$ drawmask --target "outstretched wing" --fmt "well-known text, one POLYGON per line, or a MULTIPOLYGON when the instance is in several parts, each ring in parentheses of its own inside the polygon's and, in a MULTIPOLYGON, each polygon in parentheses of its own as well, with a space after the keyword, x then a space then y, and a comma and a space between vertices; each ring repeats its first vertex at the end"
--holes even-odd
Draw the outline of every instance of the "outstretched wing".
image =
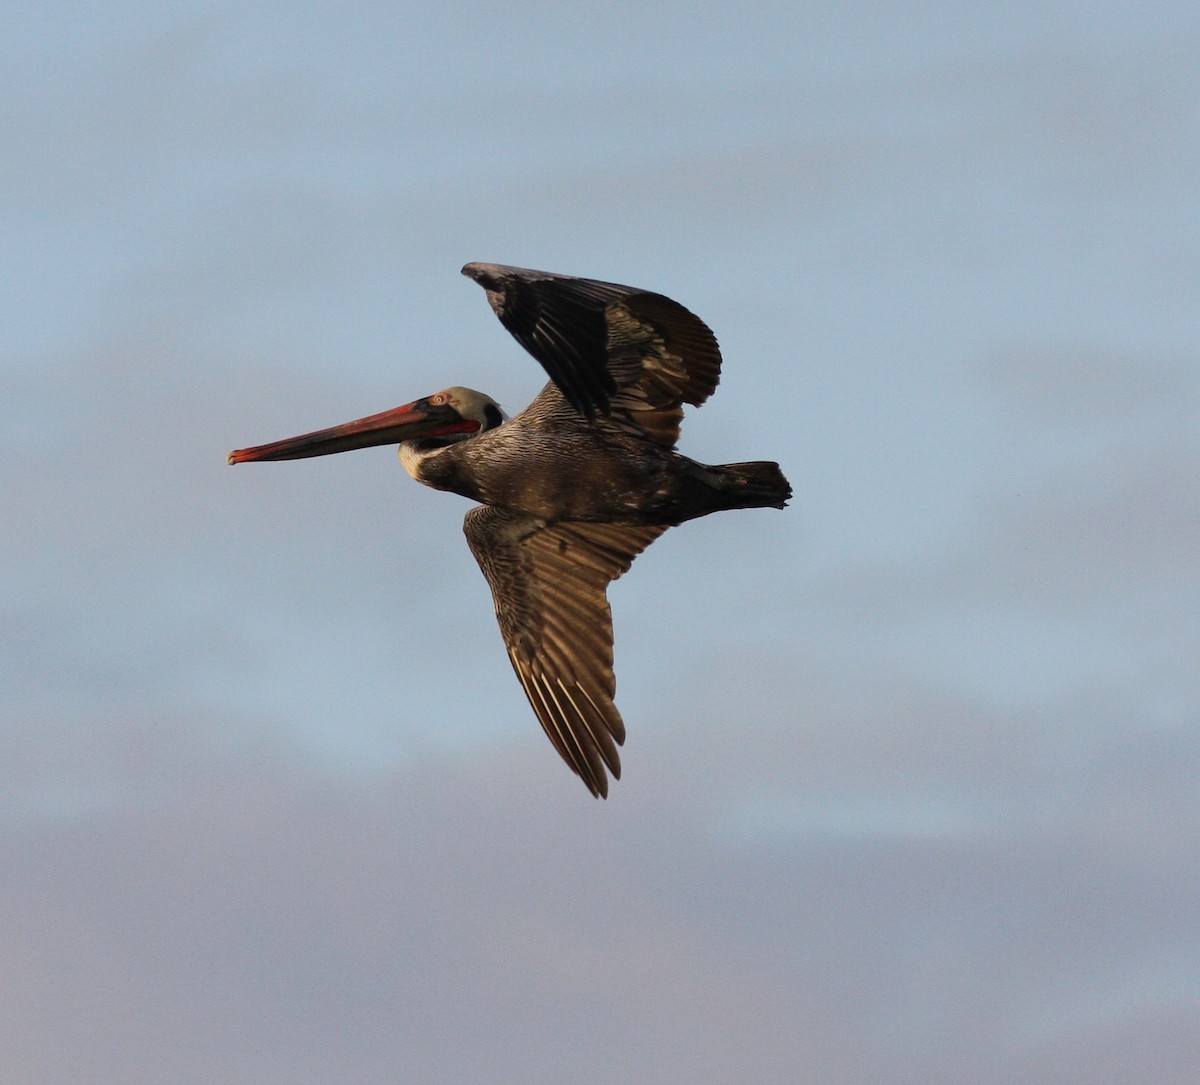
POLYGON ((607 797, 608 783, 605 768, 617 779, 621 773, 617 748, 625 739, 624 724, 614 702, 612 614, 605 594, 607 585, 625 572, 637 555, 666 530, 666 526, 629 526, 563 522, 550 526, 528 515, 486 505, 468 512, 463 527, 471 549, 491 587, 499 624, 512 665, 542 726, 556 750, 596 797, 607 797))
POLYGON ((712 330, 685 307, 660 294, 617 284, 495 264, 468 263, 462 272, 482 285, 497 316, 519 342, 540 362, 568 405, 590 420, 600 415, 612 417, 667 448, 677 442, 683 404, 701 405, 715 389, 720 379, 721 354, 712 330))

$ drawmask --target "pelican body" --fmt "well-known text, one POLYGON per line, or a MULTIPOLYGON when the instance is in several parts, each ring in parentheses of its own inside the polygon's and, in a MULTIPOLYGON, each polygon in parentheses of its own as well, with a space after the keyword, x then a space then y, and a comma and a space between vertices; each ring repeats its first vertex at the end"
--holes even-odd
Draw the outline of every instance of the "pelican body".
POLYGON ((481 285, 499 319, 547 372, 551 380, 527 408, 511 420, 484 394, 457 385, 401 407, 339 426, 231 453, 229 463, 302 458, 395 442, 405 469, 419 482, 478 501, 464 521, 466 539, 491 588, 500 629, 516 674, 545 732, 564 760, 597 798, 608 796, 608 773, 618 779, 625 726, 614 702, 611 612, 606 597, 607 584, 627 571, 634 558, 669 527, 719 510, 785 506, 792 491, 776 462, 705 465, 676 452, 683 403, 699 405, 717 388, 722 358, 714 335, 698 317, 663 295, 617 284, 501 265, 470 262, 462 271, 481 285))

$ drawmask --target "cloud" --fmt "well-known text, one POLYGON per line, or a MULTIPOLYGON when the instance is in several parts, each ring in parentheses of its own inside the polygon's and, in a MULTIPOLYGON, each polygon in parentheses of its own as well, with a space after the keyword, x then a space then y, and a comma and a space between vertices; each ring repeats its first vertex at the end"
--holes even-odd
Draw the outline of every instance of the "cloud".
MULTIPOLYGON (((1178 866, 1179 851, 1120 846, 1092 826, 1119 819, 1123 804, 1031 821, 1015 811, 1007 830, 966 837, 773 833, 731 839, 697 816, 696 759, 720 761, 717 720, 701 720, 679 758, 676 734, 640 741, 634 770, 608 804, 588 802, 534 734, 493 744, 472 757, 434 755, 372 781, 336 781, 264 748, 257 756, 218 754, 203 738, 205 721, 156 735, 160 760, 188 766, 170 792, 81 817, 45 813, 5 823, 9 876, 0 894, 8 995, 4 1059, 36 1084, 84 1065, 97 1080, 200 1082, 288 1076, 291 1081, 368 1080, 395 1073, 432 1080, 498 1075, 536 1081, 646 1074, 664 1081, 733 1080, 742 1072, 777 1081, 801 1074, 892 1081, 919 1067, 933 1080, 1003 1080, 1014 1068, 1042 1072, 1107 1021, 1144 1048, 1191 997, 1169 979, 1180 958, 1163 959, 1161 947, 1186 945, 1197 899, 1178 866), (1141 977, 1145 993, 1115 1010, 1107 994, 1141 977)), ((1186 808, 1186 787, 1167 800, 1144 779, 1134 791, 1147 817, 1136 835, 1159 832, 1186 808)), ((1062 1081, 1117 1081, 1089 1066, 1062 1081)), ((833 734, 848 721, 832 710, 822 722, 833 734)), ((889 707, 872 697, 862 707, 881 719, 889 707)))

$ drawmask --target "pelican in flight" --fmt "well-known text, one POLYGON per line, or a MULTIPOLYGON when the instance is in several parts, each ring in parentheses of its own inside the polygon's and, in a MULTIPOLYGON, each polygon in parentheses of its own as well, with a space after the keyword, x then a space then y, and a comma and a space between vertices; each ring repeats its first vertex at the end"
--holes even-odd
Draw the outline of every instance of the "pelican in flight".
POLYGON ((684 404, 701 405, 719 384, 721 355, 713 332, 689 310, 661 294, 617 284, 495 264, 469 263, 461 270, 481 286, 501 323, 544 368, 551 380, 526 409, 510 420, 491 397, 457 385, 400 407, 335 427, 231 453, 229 463, 311 457, 375 445, 398 444, 400 460, 414 480, 480 502, 465 517, 466 540, 491 588, 498 622, 514 670, 550 742, 595 797, 608 797, 608 776, 620 777, 619 747, 625 739, 625 726, 614 703, 613 636, 606 586, 627 571, 635 557, 670 527, 720 510, 786 506, 792 488, 774 461, 707 466, 675 451, 684 404))

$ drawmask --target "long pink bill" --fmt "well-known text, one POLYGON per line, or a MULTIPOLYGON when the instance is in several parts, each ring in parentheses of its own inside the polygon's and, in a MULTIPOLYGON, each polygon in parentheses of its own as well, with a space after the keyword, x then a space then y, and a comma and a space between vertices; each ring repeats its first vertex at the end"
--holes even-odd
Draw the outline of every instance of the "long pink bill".
POLYGON ((283 460, 321 456, 359 448, 399 443, 416 438, 477 431, 479 426, 478 422, 463 419, 453 408, 433 406, 423 399, 394 409, 329 428, 250 448, 235 450, 228 455, 229 464, 266 460, 283 460))

